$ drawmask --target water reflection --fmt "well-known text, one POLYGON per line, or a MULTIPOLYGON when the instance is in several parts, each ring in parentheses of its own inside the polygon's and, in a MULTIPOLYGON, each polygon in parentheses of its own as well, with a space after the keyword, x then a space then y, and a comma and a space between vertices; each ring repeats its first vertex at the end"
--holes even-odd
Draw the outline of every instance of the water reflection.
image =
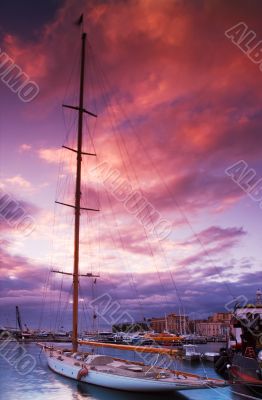
MULTIPOLYGON (((156 394, 152 393, 145 394, 141 394, 129 392, 124 392, 100 387, 70 380, 50 372, 50 374, 54 380, 53 385, 54 383, 53 389, 58 390, 56 400, 62 399, 63 400, 88 400, 86 399, 95 400, 163 400, 163 398, 166 400, 258 400, 262 398, 260 394, 240 385, 236 385, 220 389, 192 390, 183 392, 163 393, 156 394)), ((45 397, 49 400, 54 398, 49 396, 50 394, 50 386, 46 392, 47 396, 45 397)))
POLYGON ((165 400, 187 400, 188 398, 183 395, 179 393, 151 394, 140 394, 129 392, 123 392, 110 389, 102 388, 90 385, 87 385, 83 383, 78 383, 77 388, 81 395, 98 400, 157 400, 162 400, 164 395, 165 400))

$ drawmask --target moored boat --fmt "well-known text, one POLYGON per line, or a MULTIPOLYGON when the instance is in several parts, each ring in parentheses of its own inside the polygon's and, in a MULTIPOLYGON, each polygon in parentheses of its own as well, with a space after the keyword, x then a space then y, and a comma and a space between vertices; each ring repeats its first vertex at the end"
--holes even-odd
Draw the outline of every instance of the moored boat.
POLYGON ((200 361, 201 357, 201 353, 198 351, 196 346, 191 344, 185 344, 187 345, 183 345, 183 359, 189 361, 200 361))
POLYGON ((201 389, 205 389, 227 386, 224 381, 217 379, 201 377, 197 375, 175 370, 169 370, 155 366, 145 365, 143 363, 133 362, 108 356, 99 355, 95 355, 88 353, 54 349, 52 347, 44 346, 48 364, 51 370, 63 376, 83 382, 113 389, 136 392, 167 392, 179 390, 201 389))
POLYGON ((256 301, 252 304, 236 305, 233 314, 230 326, 230 336, 227 349, 223 349, 221 356, 215 364, 217 368, 220 372, 228 374, 232 382, 252 388, 256 390, 262 390, 262 304, 262 293, 259 289, 256 294, 256 301))

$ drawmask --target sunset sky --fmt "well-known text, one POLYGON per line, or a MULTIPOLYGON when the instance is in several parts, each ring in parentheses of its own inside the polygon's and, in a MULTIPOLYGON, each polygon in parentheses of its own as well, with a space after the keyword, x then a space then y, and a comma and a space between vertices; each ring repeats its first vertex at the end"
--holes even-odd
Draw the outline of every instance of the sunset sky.
POLYGON ((0 224, 1 230, 0 325, 15 326, 15 305, 20 304, 25 324, 47 328, 56 318, 56 324, 70 327, 70 278, 49 273, 52 268, 68 272, 72 271, 73 231, 73 208, 55 205, 55 201, 73 204, 74 195, 75 153, 62 149, 62 145, 74 147, 77 128, 77 112, 62 108, 63 103, 77 106, 80 57, 81 27, 74 23, 84 12, 84 28, 88 39, 85 90, 85 108, 98 115, 97 119, 87 116, 84 123, 84 152, 96 152, 97 157, 83 156, 82 205, 100 212, 82 212, 80 273, 92 272, 101 276, 95 285, 85 277, 81 283, 81 298, 88 309, 88 301, 104 294, 110 295, 121 306, 115 317, 125 311, 137 320, 181 311, 193 318, 203 318, 215 311, 225 311, 227 302, 240 295, 253 299, 257 288, 262 287, 261 258, 262 196, 255 198, 230 177, 226 170, 241 160, 250 179, 246 179, 246 187, 253 187, 262 177, 262 112, 262 61, 253 62, 250 51, 262 40, 261 16, 262 4, 260 0, 50 0, 39 2, 31 0, 11 0, 0 5, 0 94, 1 98, 0 121, 0 224), (7 54, 39 89, 35 98, 26 102, 3 81, 3 53, 7 54), (143 213, 131 207, 126 199, 135 194, 153 209, 152 225, 143 223, 143 213), (241 22, 252 41, 241 48, 224 33, 241 22), (8 217, 8 207, 15 204, 23 210, 20 223, 8 217), (151 230, 155 215, 168 227, 165 232, 151 230), (116 174, 122 185, 120 194, 111 173, 116 174), (67 317, 61 318, 63 308, 67 317))

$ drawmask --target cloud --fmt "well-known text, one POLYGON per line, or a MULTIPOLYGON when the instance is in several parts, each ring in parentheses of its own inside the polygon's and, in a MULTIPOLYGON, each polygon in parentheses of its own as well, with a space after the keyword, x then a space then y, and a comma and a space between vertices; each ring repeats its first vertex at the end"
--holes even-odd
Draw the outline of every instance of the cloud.
MULTIPOLYGON (((236 20, 246 18, 247 23, 258 24, 258 19, 251 6, 241 1, 241 8, 224 1, 220 4, 203 1, 198 8, 193 3, 183 4, 173 1, 160 2, 140 0, 136 2, 128 1, 124 4, 114 1, 109 3, 83 2, 82 7, 68 0, 58 12, 54 21, 44 27, 38 42, 22 42, 17 38, 7 34, 5 42, 8 51, 41 86, 41 96, 33 105, 35 115, 52 112, 61 98, 68 75, 68 48, 74 48, 79 31, 72 26, 72 19, 85 9, 88 29, 95 43, 90 51, 94 57, 94 64, 88 66, 92 82, 86 101, 93 110, 96 102, 99 116, 98 122, 99 134, 95 137, 99 155, 103 159, 109 159, 113 167, 117 166, 123 175, 130 174, 132 185, 137 186, 135 175, 153 203, 160 209, 174 207, 174 199, 179 204, 183 203, 188 214, 208 207, 216 213, 221 212, 237 203, 244 195, 227 177, 224 170, 238 158, 255 161, 260 157, 258 149, 262 146, 260 131, 261 115, 258 105, 261 101, 261 92, 258 88, 260 72, 224 35, 224 31, 234 24, 236 20), (112 123, 117 130, 118 134, 109 135, 112 123), (107 72, 105 77, 100 72, 102 64, 107 72), (93 79, 94 69, 101 79, 93 79), (61 41, 66 42, 68 46, 60 46, 61 41), (130 130, 130 119, 134 126, 130 130)), ((59 163, 59 150, 50 147, 38 150, 40 158, 52 164, 59 163)), ((73 111, 66 111, 69 126, 73 111)), ((71 91, 67 100, 73 100, 71 91)), ((74 73, 72 85, 76 77, 74 73)))
POLYGON ((20 145, 19 148, 19 152, 21 152, 21 153, 30 151, 32 149, 32 145, 24 143, 20 145))
POLYGON ((195 244, 200 242, 203 244, 211 244, 220 243, 225 241, 229 241, 231 245, 235 243, 235 241, 240 239, 248 233, 244 231, 243 227, 240 228, 234 227, 223 228, 218 226, 212 226, 202 231, 197 234, 197 237, 193 237, 191 238, 187 241, 182 244, 184 245, 195 244))
MULTIPOLYGON (((216 226, 212 226, 196 234, 188 240, 182 243, 182 246, 189 246, 196 245, 201 248, 201 251, 195 251, 194 254, 187 257, 180 262, 180 265, 184 266, 188 266, 194 264, 200 265, 204 263, 209 264, 214 264, 212 257, 217 256, 224 256, 226 251, 231 250, 247 233, 241 228, 223 228, 216 226)), ((216 274, 219 273, 219 268, 216 267, 216 274)))
MULTIPOLYGON (((141 320, 145 317, 159 316, 171 312, 178 312, 182 309, 193 318, 204 317, 215 311, 224 311, 227 302, 232 301, 232 296, 244 295, 248 298, 253 298, 259 278, 259 272, 249 272, 243 271, 248 262, 252 271, 252 260, 233 260, 231 264, 239 270, 239 274, 236 280, 230 265, 216 265, 216 269, 212 267, 199 270, 199 274, 192 274, 187 266, 172 271, 173 281, 168 271, 163 271, 158 274, 151 272, 141 272, 134 276, 131 271, 104 272, 97 280, 95 287, 91 288, 93 281, 81 279, 80 296, 85 298, 86 305, 93 299, 92 289, 95 297, 109 295, 114 303, 119 305, 119 309, 116 313, 115 318, 120 317, 121 313, 126 312, 131 315, 134 320, 141 320), (217 269, 224 277, 223 283, 217 275, 217 269), (212 274, 214 279, 209 280, 212 274)), ((1 273, 0 283, 1 287, 1 304, 14 315, 14 306, 20 304, 26 320, 32 322, 33 326, 39 326, 39 319, 43 311, 45 319, 40 327, 47 327, 50 322, 54 328, 54 317, 59 306, 59 298, 61 293, 61 303, 65 312, 63 316, 63 324, 70 330, 70 313, 67 305, 71 295, 71 278, 65 278, 61 287, 62 277, 55 274, 49 275, 47 265, 37 264, 28 258, 9 254, 7 242, 4 249, 2 244, 0 248, 1 273), (43 293, 46 293, 45 298, 43 303, 43 293)), ((106 325, 102 317, 101 321, 101 327, 106 325)), ((91 309, 87 308, 88 311, 91 315, 91 309)))
POLYGON ((18 297, 21 295, 20 291, 23 291, 22 295, 26 293, 29 297, 31 295, 37 298, 39 297, 39 293, 38 289, 43 285, 43 283, 45 268, 37 266, 30 262, 27 258, 20 256, 15 255, 11 255, 8 251, 1 246, 0 250, 1 264, 1 295, 2 299, 7 299, 10 297, 18 297))
POLYGON ((38 150, 38 154, 40 158, 41 159, 49 163, 54 164, 59 164, 60 159, 61 155, 61 149, 53 148, 43 148, 38 150))
POLYGON ((31 189, 31 185, 32 186, 30 182, 19 175, 17 175, 10 178, 6 178, 4 181, 12 186, 18 186, 23 189, 31 189))
POLYGON ((39 208, 32 203, 27 201, 23 200, 15 195, 0 188, 0 228, 4 235, 13 236, 13 237, 18 236, 25 238, 32 233, 36 226, 36 222, 35 218, 39 212, 39 208))

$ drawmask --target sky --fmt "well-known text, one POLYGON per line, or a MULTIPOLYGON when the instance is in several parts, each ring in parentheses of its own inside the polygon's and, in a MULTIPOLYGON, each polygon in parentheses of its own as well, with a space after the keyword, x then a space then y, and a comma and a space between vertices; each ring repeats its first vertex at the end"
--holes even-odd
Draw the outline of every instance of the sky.
POLYGON ((261 107, 262 57, 261 1, 231 0, 124 0, 48 0, 44 2, 10 0, 0 5, 0 174, 0 226, 1 230, 0 325, 15 326, 15 306, 20 305, 23 320, 28 326, 46 328, 70 327, 70 311, 72 294, 70 276, 52 273, 52 269, 71 273, 73 262, 73 209, 54 203, 58 201, 69 204, 74 203, 75 153, 60 146, 76 148, 77 114, 75 110, 63 108, 61 104, 78 105, 81 35, 83 29, 87 34, 85 77, 85 108, 99 117, 85 116, 83 151, 97 156, 82 155, 82 206, 100 211, 82 211, 80 274, 92 273, 101 276, 96 280, 83 277, 80 284, 81 327, 87 325, 95 307, 102 327, 124 319, 140 320, 173 312, 186 314, 199 320, 214 312, 231 310, 233 300, 239 296, 252 300, 261 284, 261 243, 262 197, 261 193, 262 165, 261 107), (8 81, 8 67, 21 74, 21 80, 8 81), (81 27, 74 24, 83 12, 85 17, 81 27))

